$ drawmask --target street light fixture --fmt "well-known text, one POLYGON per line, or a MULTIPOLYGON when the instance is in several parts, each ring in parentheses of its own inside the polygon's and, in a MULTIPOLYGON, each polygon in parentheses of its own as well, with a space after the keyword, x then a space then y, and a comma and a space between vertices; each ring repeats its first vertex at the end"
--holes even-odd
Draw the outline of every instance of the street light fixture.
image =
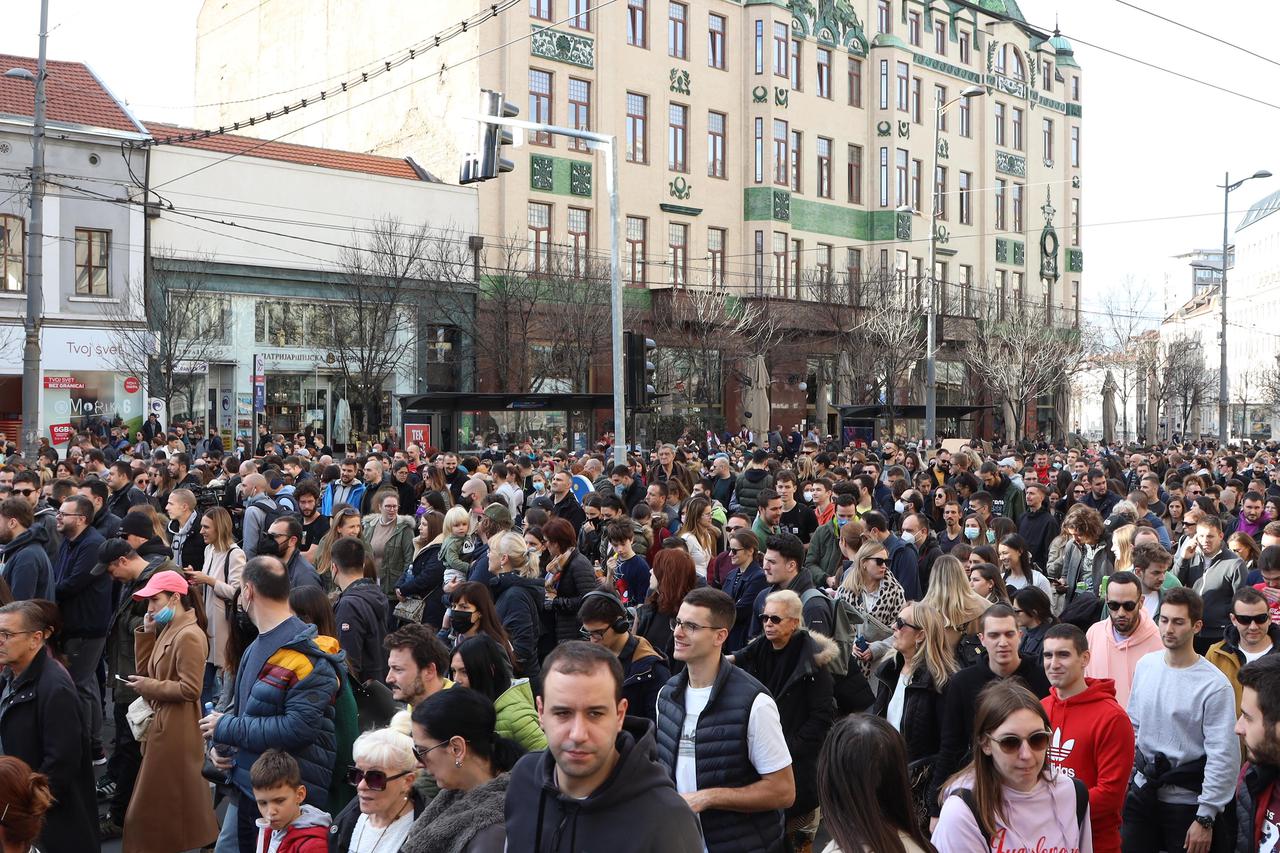
POLYGON ((1229 176, 1229 172, 1224 174, 1224 209, 1220 288, 1219 289, 1220 311, 1220 365, 1219 369, 1218 436, 1219 446, 1225 447, 1228 440, 1228 395, 1227 340, 1227 280, 1229 241, 1229 197, 1231 192, 1237 189, 1250 180, 1272 177, 1272 172, 1265 170, 1258 170, 1252 176, 1232 182, 1229 176))
POLYGON ((941 119, 946 110, 958 102, 986 95, 988 90, 977 85, 964 88, 957 97, 945 103, 940 100, 935 105, 935 128, 932 156, 932 169, 931 176, 933 180, 932 205, 929 233, 928 287, 926 292, 927 328, 925 394, 925 441, 928 448, 936 447, 937 442, 936 333, 937 320, 936 267, 937 239, 937 225, 941 200, 938 190, 938 151, 940 143, 941 119))

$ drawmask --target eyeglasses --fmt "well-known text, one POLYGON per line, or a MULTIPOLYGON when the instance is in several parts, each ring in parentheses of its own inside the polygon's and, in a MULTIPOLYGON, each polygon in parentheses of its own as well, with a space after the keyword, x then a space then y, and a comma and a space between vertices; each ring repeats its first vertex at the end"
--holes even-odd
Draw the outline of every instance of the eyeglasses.
POLYGON ((912 623, 908 622, 900 617, 897 617, 894 622, 894 628, 900 630, 907 627, 917 631, 922 630, 921 627, 912 623))
POLYGON ((1025 737, 1010 734, 1000 737, 988 736, 990 740, 998 746, 1002 752, 1012 755, 1018 752, 1025 741, 1031 750, 1037 752, 1042 752, 1047 749, 1052 735, 1049 731, 1037 731, 1025 737))
POLYGON ((1085 494, 1085 490, 1082 488, 1078 489, 1073 489, 1072 494, 1077 496, 1085 494))
POLYGON ((1138 607, 1138 602, 1130 601, 1122 602, 1109 600, 1105 603, 1110 611, 1115 612, 1123 608, 1125 612, 1132 612, 1138 607))
POLYGON ((706 626, 691 622, 682 620, 677 617, 673 617, 670 624, 673 631, 679 629, 688 633, 692 633, 709 628, 714 629, 714 626, 706 626))
POLYGON ((8 643, 13 637, 26 634, 30 634, 37 633, 34 631, 17 631, 13 632, 7 631, 0 631, 0 642, 8 643))
POLYGON ((1251 615, 1243 615, 1233 612, 1231 615, 1234 620, 1242 624, 1251 624, 1263 625, 1269 620, 1270 616, 1269 610, 1262 613, 1251 615))
POLYGON ((347 773, 346 782, 354 787, 363 781, 368 789, 374 791, 385 791, 387 783, 396 779, 415 773, 417 770, 410 770, 389 776, 384 771, 376 770, 363 771, 357 767, 350 767, 347 773))
POLYGON ((774 625, 779 625, 788 617, 772 614, 765 614, 759 614, 759 618, 762 623, 768 623, 774 625))
POLYGON ((55 513, 56 517, 64 518, 67 517, 86 517, 82 514, 78 513, 68 513, 60 510, 55 513))
POLYGON ((601 642, 609 629, 604 629, 590 630, 584 627, 579 632, 582 639, 587 640, 593 640, 597 642, 601 642))
POLYGON ((412 750, 416 760, 421 764, 425 763, 426 756, 435 750, 445 747, 449 745, 449 741, 445 741, 433 747, 424 748, 413 745, 412 750))

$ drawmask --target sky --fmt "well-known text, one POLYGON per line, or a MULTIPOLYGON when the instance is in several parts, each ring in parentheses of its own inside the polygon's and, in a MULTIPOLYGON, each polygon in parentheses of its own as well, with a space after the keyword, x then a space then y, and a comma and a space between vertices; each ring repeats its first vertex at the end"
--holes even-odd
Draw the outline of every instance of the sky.
MULTIPOLYGON (((1280 119, 1280 54, 1268 50, 1267 36, 1280 30, 1280 3, 1264 0, 1205 4, 1200 0, 1019 0, 1030 24, 1051 30, 1056 19, 1064 35, 1072 39, 1083 73, 1082 186, 1085 311, 1102 311, 1108 295, 1127 287, 1151 294, 1144 315, 1161 316, 1190 295, 1190 273, 1184 267, 1166 294, 1166 277, 1177 268, 1170 257, 1190 249, 1221 246, 1224 172, 1236 179, 1266 168, 1279 177, 1250 182, 1230 196, 1232 228, 1254 202, 1280 188, 1280 152, 1274 144, 1280 119), (1136 10, 1136 5, 1208 33, 1199 35, 1136 10), (1220 86, 1225 92, 1179 77, 1172 72, 1220 86), (1275 57, 1265 60, 1248 55, 1240 48, 1275 57), (1216 36, 1235 46, 1219 44, 1207 36, 1216 36)), ((86 61, 140 117, 189 124, 194 103, 195 18, 203 0, 131 0, 126 4, 87 0, 51 0, 49 58, 86 61)), ((7 0, 0 52, 36 55, 39 0, 7 0)), ((394 45, 370 45, 371 60, 387 53, 394 45)), ((427 35, 406 33, 406 43, 427 35)))

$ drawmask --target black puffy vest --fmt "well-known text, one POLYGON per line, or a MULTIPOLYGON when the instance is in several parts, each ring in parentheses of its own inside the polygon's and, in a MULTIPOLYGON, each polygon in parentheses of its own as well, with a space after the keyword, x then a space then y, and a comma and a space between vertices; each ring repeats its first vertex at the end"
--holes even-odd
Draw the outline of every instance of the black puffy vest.
MULTIPOLYGON (((698 790, 719 787, 743 787, 761 779, 750 760, 748 729, 751 707, 757 695, 768 691, 759 681, 733 664, 722 660, 708 703, 698 719, 695 744, 696 779, 698 790)), ((708 810, 699 815, 708 853, 773 853, 782 849, 784 830, 783 810, 748 813, 708 810)), ((684 699, 689 677, 687 670, 671 680, 659 693, 658 706, 657 746, 659 759, 667 768, 673 779, 685 715, 684 699)))

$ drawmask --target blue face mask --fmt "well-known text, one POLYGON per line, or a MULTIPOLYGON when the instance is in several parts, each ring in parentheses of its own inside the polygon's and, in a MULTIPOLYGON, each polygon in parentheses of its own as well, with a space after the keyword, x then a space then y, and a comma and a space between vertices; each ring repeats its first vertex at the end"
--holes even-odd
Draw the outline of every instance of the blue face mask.
POLYGON ((838 529, 843 527, 848 523, 849 519, 840 517, 837 515, 835 518, 838 529))
POLYGON ((153 620, 157 625, 164 626, 170 623, 175 616, 175 612, 173 606, 168 606, 156 612, 153 616, 153 620))
POLYGON ((964 527, 964 535, 966 539, 973 540, 977 539, 979 532, 977 528, 964 527))

